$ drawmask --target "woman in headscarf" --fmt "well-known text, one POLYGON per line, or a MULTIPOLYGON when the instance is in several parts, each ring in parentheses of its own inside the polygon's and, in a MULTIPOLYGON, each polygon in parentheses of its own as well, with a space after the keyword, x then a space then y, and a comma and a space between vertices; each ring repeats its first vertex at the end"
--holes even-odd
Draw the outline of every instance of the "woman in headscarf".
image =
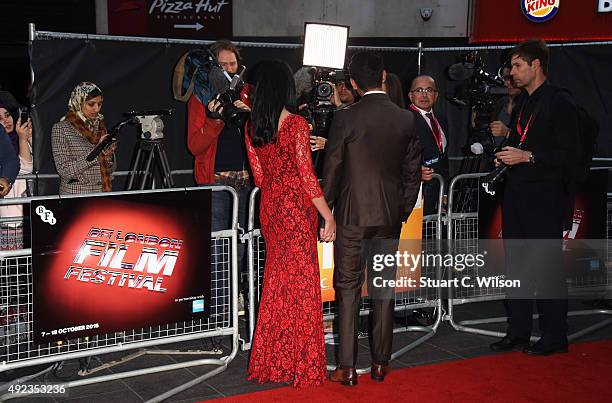
MULTIPOLYGON (((15 154, 19 159, 20 164, 19 175, 32 173, 33 163, 31 148, 32 140, 32 124, 29 118, 25 121, 21 122, 21 117, 16 118, 16 110, 7 104, 0 103, 0 123, 3 127, 6 134, 0 134, 8 136, 15 154)), ((0 217, 11 220, 0 222, 0 249, 21 249, 24 247, 23 238, 23 209, 22 205, 7 205, 5 206, 0 206, 0 217)), ((4 198, 24 197, 28 196, 26 179, 17 179, 4 198)))
POLYGON ((111 175, 115 168, 113 153, 116 147, 114 143, 103 150, 98 157, 90 162, 85 159, 91 150, 108 135, 103 115, 99 112, 103 103, 102 93, 99 87, 90 82, 82 82, 74 88, 71 94, 66 115, 52 127, 52 150, 57 171, 60 177, 59 194, 76 194, 100 192, 107 192, 112 190, 111 175))

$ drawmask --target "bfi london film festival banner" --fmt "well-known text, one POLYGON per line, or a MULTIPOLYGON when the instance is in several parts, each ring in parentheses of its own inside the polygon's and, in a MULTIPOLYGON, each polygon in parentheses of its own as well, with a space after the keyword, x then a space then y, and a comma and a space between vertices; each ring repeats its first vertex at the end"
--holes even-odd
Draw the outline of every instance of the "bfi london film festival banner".
POLYGON ((208 316, 211 302, 210 243, 211 221, 211 190, 201 190, 51 199, 33 201, 31 218, 33 238, 32 242, 34 341, 39 344, 125 330, 203 318, 208 316))
MULTIPOLYGON (((423 213, 422 194, 422 188, 417 199, 417 203, 407 221, 403 223, 400 235, 400 243, 397 250, 401 253, 406 252, 413 255, 420 255, 420 242, 412 242, 415 240, 422 240, 423 213), (401 240, 413 240, 403 245, 401 240)), ((320 272, 321 292, 322 302, 328 302, 335 301, 335 294, 333 286, 334 256, 333 243, 318 242, 318 256, 320 272)), ((397 267, 396 279, 409 278, 419 279, 421 270, 420 264, 411 271, 409 267, 397 267)), ((363 296, 367 296, 367 281, 364 281, 361 294, 363 296)), ((400 292, 407 291, 408 287, 395 287, 395 292, 400 292)))

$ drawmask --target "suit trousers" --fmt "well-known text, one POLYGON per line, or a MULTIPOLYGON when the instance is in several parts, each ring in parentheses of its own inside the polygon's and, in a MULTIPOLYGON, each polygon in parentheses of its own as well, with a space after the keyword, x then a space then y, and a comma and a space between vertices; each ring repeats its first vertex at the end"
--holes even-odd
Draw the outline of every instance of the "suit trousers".
MULTIPOLYGON (((366 227, 347 225, 338 225, 337 230, 334 254, 334 286, 338 313, 339 355, 339 367, 344 368, 356 367, 358 324, 361 289, 365 279, 365 270, 366 262, 363 256, 368 256, 372 253, 389 253, 394 254, 397 248, 401 225, 392 226, 366 227), (370 247, 370 251, 364 250, 370 247)), ((375 290, 370 288, 369 293, 372 299, 371 316, 371 328, 370 332, 372 363, 387 365, 390 359, 393 335, 394 302, 394 294, 392 289, 375 290)), ((395 266, 382 272, 383 277, 395 278, 395 266)))
POLYGON ((517 272, 525 285, 521 287, 542 298, 513 298, 512 290, 509 291, 506 306, 509 322, 507 336, 511 338, 530 338, 532 330, 534 299, 540 314, 539 322, 543 343, 557 344, 567 342, 567 317, 568 303, 566 294, 565 276, 561 256, 561 242, 563 227, 563 188, 561 183, 547 182, 508 184, 504 196, 502 219, 503 223, 503 237, 513 243, 510 249, 506 248, 506 260, 508 273, 517 272))

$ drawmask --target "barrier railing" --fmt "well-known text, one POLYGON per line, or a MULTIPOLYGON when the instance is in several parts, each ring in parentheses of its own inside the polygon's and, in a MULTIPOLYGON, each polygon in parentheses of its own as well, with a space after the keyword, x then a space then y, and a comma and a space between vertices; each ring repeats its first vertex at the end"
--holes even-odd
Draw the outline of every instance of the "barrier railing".
MULTIPOLYGON (((259 189, 255 188, 251 193, 249 203, 249 217, 246 234, 249 278, 249 318, 247 335, 248 339, 243 348, 250 348, 255 327, 256 319, 263 282, 265 259, 265 241, 260 230, 256 224, 257 213, 256 208, 259 189)), ((393 352, 391 358, 394 359, 423 343, 434 335, 443 318, 442 303, 440 289, 428 287, 430 288, 399 292, 395 293, 395 311, 399 312, 422 308, 435 308, 434 322, 427 326, 403 326, 394 328, 394 333, 407 332, 420 332, 425 334, 408 344, 393 352)), ((428 253, 436 252, 439 242, 434 242, 443 239, 443 217, 442 213, 443 207, 444 181, 440 175, 434 174, 434 180, 439 182, 438 210, 436 214, 423 217, 422 235, 423 239, 423 252, 428 253)), ((333 320, 336 314, 335 302, 322 302, 324 320, 333 320)), ((421 268, 421 275, 433 278, 440 278, 441 274, 439 267, 421 268)), ((361 300, 360 311, 360 317, 370 314, 370 300, 366 297, 361 300)), ((333 344, 336 336, 328 333, 326 337, 326 343, 333 344)), ((358 369, 359 373, 367 372, 370 368, 358 369)), ((333 370, 336 366, 328 365, 328 369, 333 370)))
MULTIPOLYGON (((488 173, 476 173, 459 175, 451 180, 448 191, 449 199, 447 215, 448 224, 447 235, 448 240, 464 240, 461 244, 464 253, 477 253, 478 243, 478 208, 479 204, 478 195, 479 179, 483 177, 488 173), (475 203, 462 203, 462 206, 469 206, 469 209, 457 208, 456 202, 459 196, 467 194, 466 192, 476 197, 475 203), (461 187, 466 182, 470 182, 467 186, 461 187)), ((474 327, 474 325, 482 325, 507 322, 507 317, 497 317, 473 320, 456 321, 454 307, 464 304, 505 299, 505 294, 502 288, 480 286, 475 283, 467 287, 457 287, 449 290, 448 313, 446 319, 455 330, 470 333, 498 337, 503 337, 506 333, 474 327)), ((612 280, 612 271, 609 267, 610 257, 610 241, 612 237, 612 204, 608 202, 607 213, 607 240, 608 244, 607 253, 606 275, 601 276, 600 280, 586 284, 580 283, 577 278, 568 285, 570 298, 572 293, 588 287, 609 287, 612 280)), ((596 330, 612 324, 612 318, 608 318, 593 325, 569 335, 567 340, 572 341, 596 330)), ((569 316, 612 315, 612 310, 606 309, 589 309, 567 312, 569 316)), ((469 276, 474 279, 478 274, 478 268, 473 268, 471 272, 461 272, 461 276, 469 276)), ((532 340, 539 339, 533 335, 532 340)), ((450 276, 455 271, 451 269, 450 276)), ((536 313, 534 319, 539 317, 536 313)))
MULTIPOLYGON (((211 297, 210 316, 206 318, 138 329, 128 329, 124 331, 39 345, 34 344, 32 332, 33 318, 33 294, 31 249, 0 251, 0 373, 13 369, 105 354, 190 340, 224 336, 231 336, 231 351, 221 357, 213 359, 208 358, 117 373, 110 375, 100 375, 64 383, 67 388, 130 377, 202 365, 213 365, 217 367, 188 383, 178 387, 152 400, 159 401, 188 388, 225 370, 237 353, 239 344, 238 321, 237 227, 237 214, 238 196, 230 186, 207 186, 207 187, 107 193, 67 196, 60 198, 94 197, 103 195, 142 194, 165 192, 183 192, 210 188, 214 192, 220 191, 229 192, 232 197, 232 228, 211 233, 211 297)), ((19 204, 27 205, 34 201, 50 197, 32 197, 16 199, 0 199, 0 205, 19 204)), ((98 368, 92 368, 78 375, 87 376, 113 365, 105 364, 98 368)), ((145 351, 130 355, 128 360, 150 352, 159 354, 159 350, 145 351)), ((210 355, 211 351, 191 351, 188 353, 210 355)), ((163 354, 180 354, 182 352, 170 350, 163 354)), ((11 396, 5 394, 0 400, 11 396)))

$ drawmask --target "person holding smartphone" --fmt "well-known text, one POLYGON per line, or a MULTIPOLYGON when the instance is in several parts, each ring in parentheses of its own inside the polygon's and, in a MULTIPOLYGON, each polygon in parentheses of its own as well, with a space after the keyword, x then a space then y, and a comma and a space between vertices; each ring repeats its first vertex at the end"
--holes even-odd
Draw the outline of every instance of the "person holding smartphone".
POLYGON ((73 89, 68 105, 68 111, 64 117, 52 127, 52 150, 56 168, 60 177, 59 194, 77 194, 101 192, 108 192, 112 190, 111 175, 116 166, 114 156, 117 143, 113 143, 102 151, 97 158, 91 161, 86 161, 86 156, 92 151, 94 147, 108 136, 104 117, 100 112, 103 102, 102 90, 95 84, 90 82, 82 82, 73 89))
MULTIPOLYGON (((6 104, 0 103, 0 124, 4 129, 6 133, 3 137, 7 137, 10 141, 9 149, 13 151, 19 162, 19 175, 27 174, 31 173, 33 169, 32 146, 32 123, 27 113, 22 116, 21 111, 27 112, 27 109, 19 109, 19 113, 6 104)), ((15 220, 1 223, 0 240, 0 246, 4 249, 20 249, 24 248, 23 239, 23 207, 20 205, 8 205, 4 206, 0 206, 0 217, 6 218, 11 217, 15 220)), ((8 188, 4 196, 12 198, 28 197, 27 184, 26 179, 17 179, 12 186, 8 188)))

